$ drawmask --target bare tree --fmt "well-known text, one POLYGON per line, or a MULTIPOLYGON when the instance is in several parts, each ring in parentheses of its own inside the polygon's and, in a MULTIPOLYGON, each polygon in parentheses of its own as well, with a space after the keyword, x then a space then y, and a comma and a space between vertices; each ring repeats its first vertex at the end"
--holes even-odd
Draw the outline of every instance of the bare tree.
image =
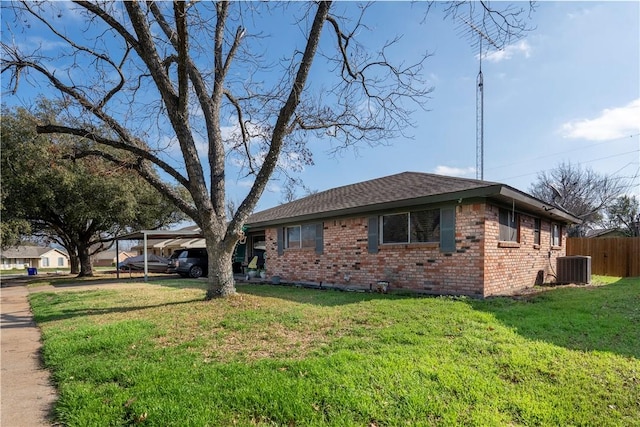
POLYGON ((3 43, 2 72, 9 74, 3 83, 16 93, 25 77, 36 84, 54 88, 68 106, 68 114, 84 124, 72 127, 54 123, 40 123, 39 133, 61 133, 79 136, 111 149, 107 151, 78 147, 77 156, 99 155, 128 168, 132 168, 175 203, 203 230, 209 256, 209 287, 207 298, 236 293, 230 260, 235 244, 242 236, 242 228, 274 173, 283 162, 312 163, 312 157, 306 143, 313 138, 327 138, 335 150, 360 144, 372 146, 389 141, 411 126, 410 111, 424 106, 431 90, 421 78, 426 53, 414 62, 395 64, 390 59, 401 38, 392 38, 377 51, 366 49, 356 38, 369 31, 363 20, 369 5, 323 1, 312 3, 226 2, 146 2, 78 1, 71 3, 39 2, 12 3, 13 23, 12 36, 29 35, 33 26, 47 29, 58 49, 56 56, 46 56, 46 46, 38 46, 28 51, 19 43, 3 43), (251 188, 232 216, 227 216, 226 167, 231 160, 242 164, 244 173, 255 177, 251 188), (260 28, 273 13, 293 18, 294 25, 278 28, 284 34, 274 42, 260 28), (111 154, 113 148, 136 155, 133 162, 111 154), (185 199, 168 182, 186 187, 190 197, 185 199), (172 157, 165 149, 175 142, 181 155, 172 157), (278 60, 270 59, 281 45, 289 46, 278 60), (69 16, 81 23, 77 28, 64 28, 69 16), (202 159, 197 149, 200 142, 208 148, 202 159), (95 132, 106 127, 111 134, 95 132))
POLYGON ((537 180, 530 188, 531 194, 555 207, 563 209, 584 220, 582 224, 569 229, 569 235, 576 237, 582 236, 603 218, 606 207, 613 203, 624 191, 627 186, 625 182, 613 176, 599 174, 590 169, 563 162, 555 168, 547 172, 539 172, 537 180))
POLYGON ((442 6, 445 16, 457 24, 457 30, 460 35, 466 37, 474 49, 482 48, 482 55, 486 55, 490 51, 495 49, 500 50, 520 38, 533 29, 529 24, 528 19, 535 10, 535 1, 523 2, 517 4, 483 1, 455 1, 453 2, 444 2, 442 6), (500 8, 495 7, 496 3, 500 4, 500 8), (527 7, 522 6, 527 3, 527 7))

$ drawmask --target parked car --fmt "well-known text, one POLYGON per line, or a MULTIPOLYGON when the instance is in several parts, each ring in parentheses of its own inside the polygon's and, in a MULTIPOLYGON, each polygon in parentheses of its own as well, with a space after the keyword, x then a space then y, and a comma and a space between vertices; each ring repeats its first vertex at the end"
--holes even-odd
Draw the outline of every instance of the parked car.
MULTIPOLYGON (((148 254, 147 259, 147 266, 148 272, 165 273, 167 272, 167 267, 168 259, 157 255, 152 254, 148 254)), ((130 257, 119 263, 119 269, 124 271, 125 270, 144 270, 144 255, 139 255, 134 257, 130 257)))
POLYGON ((197 278, 208 275, 208 258, 206 248, 191 248, 185 250, 178 255, 178 265, 175 271, 183 277, 188 277, 197 278))
POLYGON ((185 249, 177 249, 179 250, 174 250, 174 251, 169 258, 168 262, 167 273, 168 273, 172 274, 177 272, 177 268, 179 264, 179 262, 178 258, 181 253, 187 250, 185 249))

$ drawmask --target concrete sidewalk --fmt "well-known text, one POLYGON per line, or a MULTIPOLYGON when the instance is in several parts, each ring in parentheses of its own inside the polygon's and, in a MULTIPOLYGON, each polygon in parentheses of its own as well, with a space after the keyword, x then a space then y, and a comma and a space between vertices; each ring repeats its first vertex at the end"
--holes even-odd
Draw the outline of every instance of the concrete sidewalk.
POLYGON ((51 411, 57 395, 55 388, 51 385, 48 372, 42 366, 40 358, 40 331, 35 325, 27 298, 29 292, 26 286, 6 286, 4 282, 0 294, 0 345, 1 351, 0 368, 1 372, 0 387, 0 426, 7 427, 51 426, 51 411))

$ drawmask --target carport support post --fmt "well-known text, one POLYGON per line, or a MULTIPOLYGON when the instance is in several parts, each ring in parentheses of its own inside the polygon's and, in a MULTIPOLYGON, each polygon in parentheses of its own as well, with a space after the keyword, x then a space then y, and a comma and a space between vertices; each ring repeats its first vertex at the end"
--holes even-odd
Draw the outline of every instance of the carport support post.
POLYGON ((115 242, 116 246, 116 257, 115 261, 116 265, 116 277, 119 281, 120 278, 120 274, 119 273, 120 269, 119 264, 119 239, 116 238, 115 242))
POLYGON ((148 275, 147 248, 147 233, 143 231, 143 246, 144 266, 144 280, 146 283, 148 279, 148 275))

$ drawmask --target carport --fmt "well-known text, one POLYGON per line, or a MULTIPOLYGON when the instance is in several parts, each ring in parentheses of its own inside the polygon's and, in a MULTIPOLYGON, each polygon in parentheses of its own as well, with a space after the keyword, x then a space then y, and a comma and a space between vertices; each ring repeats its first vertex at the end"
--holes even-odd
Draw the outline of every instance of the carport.
MULTIPOLYGON (((194 238, 203 238, 204 236, 200 230, 143 230, 121 236, 116 239, 116 260, 118 260, 119 252, 119 240, 143 240, 144 281, 148 281, 148 263, 147 242, 149 238, 160 239, 171 239, 194 238)), ((116 267, 116 277, 120 279, 120 269, 116 267)))

